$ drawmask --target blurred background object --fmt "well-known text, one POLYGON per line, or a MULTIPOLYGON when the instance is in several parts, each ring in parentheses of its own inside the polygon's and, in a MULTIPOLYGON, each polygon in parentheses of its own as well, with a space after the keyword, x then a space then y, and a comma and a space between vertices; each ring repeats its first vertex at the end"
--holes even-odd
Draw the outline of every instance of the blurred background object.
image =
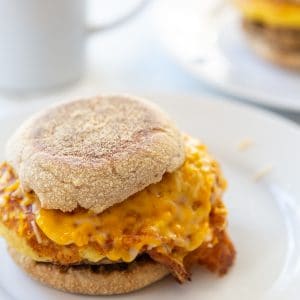
MULTIPOLYGON (((286 71, 270 64, 252 53, 247 44, 240 27, 240 14, 228 1, 168 0, 148 0, 144 9, 125 24, 113 30, 107 30, 100 34, 95 34, 86 42, 86 66, 82 78, 74 84, 63 88, 40 92, 8 94, 6 90, 0 90, 0 114, 7 110, 33 105, 45 105, 55 101, 105 92, 154 93, 175 94, 190 94, 216 96, 236 101, 250 101, 261 108, 273 110, 289 118, 300 122, 299 112, 300 108, 300 79, 297 73, 286 71)), ((88 0, 88 24, 107 23, 140 5, 138 0, 115 1, 97 0, 88 0)))
POLYGON ((300 70, 300 6, 298 0, 283 0, 279 1, 273 0, 232 0, 240 10, 242 18, 242 24, 243 30, 249 40, 249 45, 260 55, 271 62, 290 69, 300 70))
MULTIPOLYGON (((245 99, 261 105, 283 110, 295 111, 300 112, 300 77, 298 72, 291 71, 274 65, 254 54, 248 43, 241 25, 240 11, 233 5, 233 1, 218 0, 206 1, 189 0, 185 1, 179 0, 162 0, 155 11, 156 27, 162 43, 169 54, 173 57, 174 61, 181 65, 185 70, 196 78, 221 91, 229 96, 233 96, 239 99, 245 99)), ((251 3, 257 0, 239 0, 243 3, 251 3)), ((259 3, 269 2, 275 0, 259 0, 259 3)))
POLYGON ((135 1, 135 5, 126 12, 122 12, 108 20, 104 17, 106 9, 104 4, 101 9, 102 15, 98 19, 97 25, 88 26, 86 21, 87 1, 83 0, 25 0, 21 1, 15 0, 0 0, 0 87, 5 90, 23 92, 33 91, 61 86, 68 83, 72 83, 80 78, 84 69, 84 57, 85 45, 88 34, 103 31, 121 25, 130 19, 143 8, 148 1, 144 0, 135 1))

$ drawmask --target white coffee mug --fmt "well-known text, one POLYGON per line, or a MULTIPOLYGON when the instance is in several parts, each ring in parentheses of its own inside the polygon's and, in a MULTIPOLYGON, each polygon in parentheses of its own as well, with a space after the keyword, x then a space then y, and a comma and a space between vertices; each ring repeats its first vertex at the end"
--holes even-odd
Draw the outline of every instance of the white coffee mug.
POLYGON ((35 91, 59 86, 76 81, 81 75, 84 68, 84 51, 87 32, 97 31, 118 25, 126 21, 142 8, 147 1, 141 1, 138 7, 120 19, 101 27, 94 27, 93 30, 87 30, 86 25, 86 10, 87 4, 86 0, 0 0, 0 89, 22 92, 35 91))

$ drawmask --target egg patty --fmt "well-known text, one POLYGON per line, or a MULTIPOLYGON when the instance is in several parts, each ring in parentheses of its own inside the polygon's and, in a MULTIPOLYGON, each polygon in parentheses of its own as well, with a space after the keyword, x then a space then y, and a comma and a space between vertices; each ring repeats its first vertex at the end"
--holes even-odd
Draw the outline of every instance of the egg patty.
POLYGON ((66 213, 56 210, 47 210, 40 207, 39 201, 34 192, 24 193, 21 188, 17 176, 9 164, 5 163, 0 167, 0 232, 7 240, 10 246, 37 261, 48 262, 61 265, 117 263, 121 262, 130 263, 142 254, 147 254, 154 260, 169 267, 170 271, 182 282, 189 278, 188 268, 196 262, 206 265, 209 269, 221 273, 225 273, 234 260, 235 252, 231 242, 226 233, 226 223, 227 211, 221 199, 226 183, 221 174, 219 165, 208 153, 205 145, 189 137, 185 137, 186 159, 183 165, 173 173, 166 173, 160 182, 149 186, 120 203, 109 208, 99 215, 79 207, 71 213, 66 213))

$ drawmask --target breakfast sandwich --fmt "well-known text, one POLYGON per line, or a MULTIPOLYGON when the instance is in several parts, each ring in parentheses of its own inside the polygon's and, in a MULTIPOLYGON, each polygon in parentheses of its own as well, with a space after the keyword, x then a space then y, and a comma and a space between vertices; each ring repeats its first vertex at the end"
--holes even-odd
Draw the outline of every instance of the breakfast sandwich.
POLYGON ((138 98, 120 95, 106 95, 62 104, 45 110, 26 121, 9 140, 7 147, 7 161, 0 165, 0 234, 6 239, 9 252, 15 262, 33 278, 45 284, 64 291, 92 295, 125 293, 142 288, 170 274, 181 284, 191 279, 191 267, 201 265, 220 275, 225 274, 234 262, 235 250, 227 232, 227 211, 221 198, 226 185, 219 165, 209 153, 203 143, 187 135, 182 134, 162 111, 154 105, 138 98))
POLYGON ((293 69, 300 69, 300 0, 233 0, 242 13, 243 17, 243 28, 249 40, 250 44, 257 53, 272 62, 285 67, 293 69))

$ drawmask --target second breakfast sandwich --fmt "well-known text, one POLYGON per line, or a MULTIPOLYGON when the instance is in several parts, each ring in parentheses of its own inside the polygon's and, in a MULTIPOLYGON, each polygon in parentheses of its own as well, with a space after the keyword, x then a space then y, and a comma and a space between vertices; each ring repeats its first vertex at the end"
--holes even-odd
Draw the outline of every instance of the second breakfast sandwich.
POLYGON ((190 267, 198 263, 219 274, 225 274, 234 261, 235 251, 226 231, 227 223, 227 212, 222 201, 222 194, 226 185, 218 164, 210 155, 202 143, 188 136, 183 136, 167 116, 154 105, 138 98, 119 95, 110 95, 75 101, 50 108, 34 116, 22 125, 9 142, 7 148, 8 162, 2 164, 0 170, 0 233, 7 240, 11 257, 32 277, 50 286, 70 292, 95 295, 125 293, 141 288, 158 280, 170 273, 181 283, 190 279, 190 267))
POLYGON ((274 63, 292 69, 300 69, 300 0, 233 0, 242 13, 243 21, 243 28, 250 42, 251 47, 260 55, 274 63))

